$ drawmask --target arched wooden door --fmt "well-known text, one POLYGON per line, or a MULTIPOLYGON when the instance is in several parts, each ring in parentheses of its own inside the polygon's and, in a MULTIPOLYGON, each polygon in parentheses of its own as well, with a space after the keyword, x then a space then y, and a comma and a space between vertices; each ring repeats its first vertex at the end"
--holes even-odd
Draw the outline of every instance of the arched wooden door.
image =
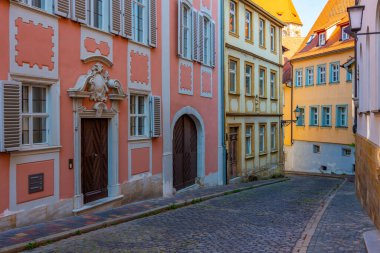
POLYGON ((188 116, 184 114, 177 122, 174 129, 173 138, 173 182, 175 190, 179 190, 189 186, 193 185, 197 176, 197 134, 196 127, 193 120, 188 116))

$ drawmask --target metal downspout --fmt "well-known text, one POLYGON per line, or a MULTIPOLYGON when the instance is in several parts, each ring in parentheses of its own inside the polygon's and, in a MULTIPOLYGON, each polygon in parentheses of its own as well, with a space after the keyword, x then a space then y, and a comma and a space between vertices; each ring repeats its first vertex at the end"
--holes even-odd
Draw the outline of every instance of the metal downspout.
POLYGON ((221 29, 220 38, 221 44, 220 53, 221 65, 220 63, 221 83, 221 103, 222 125, 222 133, 221 137, 223 153, 223 179, 224 184, 227 184, 227 163, 225 135, 225 116, 226 118, 225 111, 225 77, 224 73, 225 57, 224 53, 225 45, 224 32, 225 28, 224 21, 224 0, 221 1, 220 18, 220 24, 221 29))

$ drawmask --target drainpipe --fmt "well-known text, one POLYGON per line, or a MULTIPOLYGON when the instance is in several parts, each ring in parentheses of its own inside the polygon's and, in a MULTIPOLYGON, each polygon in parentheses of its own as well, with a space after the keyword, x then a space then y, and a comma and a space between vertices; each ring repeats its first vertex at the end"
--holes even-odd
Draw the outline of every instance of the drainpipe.
MULTIPOLYGON (((293 66, 292 61, 290 61, 291 71, 292 82, 291 85, 291 122, 293 122, 293 107, 294 93, 294 89, 293 72, 293 66)), ((291 142, 292 146, 294 144, 293 135, 293 123, 290 124, 291 130, 291 142)))
POLYGON ((358 39, 359 38, 355 37, 355 44, 354 42, 355 50, 355 69, 354 78, 355 78, 354 82, 354 109, 355 113, 354 118, 353 133, 356 134, 357 132, 357 125, 358 115, 357 117, 358 109, 356 105, 358 103, 355 100, 358 100, 358 83, 359 78, 358 73, 358 60, 357 55, 358 57, 357 46, 358 39))
POLYGON ((220 59, 221 64, 220 65, 221 85, 220 90, 221 88, 221 109, 220 107, 222 118, 222 127, 221 140, 223 153, 222 157, 223 171, 223 183, 227 185, 227 156, 226 152, 225 125, 225 116, 226 118, 225 111, 225 77, 224 73, 225 65, 225 57, 224 53, 225 45, 224 33, 225 29, 224 20, 224 1, 221 1, 221 6, 219 14, 220 14, 220 28, 221 26, 220 33, 220 46, 221 44, 220 53, 220 59))

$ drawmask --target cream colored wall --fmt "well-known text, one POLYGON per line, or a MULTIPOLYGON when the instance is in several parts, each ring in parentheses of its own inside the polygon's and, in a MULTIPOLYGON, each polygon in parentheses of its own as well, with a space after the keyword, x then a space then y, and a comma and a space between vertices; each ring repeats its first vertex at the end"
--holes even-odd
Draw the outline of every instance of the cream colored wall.
MULTIPOLYGON (((353 122, 352 113, 352 82, 346 82, 346 70, 340 67, 340 83, 336 84, 330 84, 330 63, 339 61, 341 65, 346 62, 349 58, 354 56, 354 50, 352 50, 337 54, 315 58, 293 62, 293 76, 295 79, 295 69, 303 68, 303 87, 296 87, 294 81, 294 93, 293 108, 296 108, 296 106, 305 107, 305 126, 294 126, 294 140, 310 141, 340 144, 352 144, 356 142, 352 131, 353 122), (332 127, 310 126, 309 118, 310 107, 315 105, 322 106, 332 106, 332 127), (336 105, 348 105, 348 128, 336 128, 336 105), (317 85, 317 66, 321 64, 326 64, 326 85, 317 85), (314 86, 309 87, 305 87, 305 68, 314 66, 314 86)), ((319 110, 319 125, 321 125, 322 115, 321 107, 319 110)), ((286 104, 285 111, 290 114, 290 104, 286 104)), ((287 132, 286 140, 290 134, 287 132)))

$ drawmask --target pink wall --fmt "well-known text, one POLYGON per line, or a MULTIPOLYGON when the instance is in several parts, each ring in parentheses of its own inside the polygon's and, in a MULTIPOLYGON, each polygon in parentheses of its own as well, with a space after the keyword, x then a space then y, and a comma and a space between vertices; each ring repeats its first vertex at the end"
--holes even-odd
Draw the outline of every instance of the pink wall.
POLYGON ((149 172, 150 168, 149 158, 150 156, 150 149, 148 148, 136 148, 138 149, 133 149, 131 152, 131 160, 132 173, 130 174, 135 175, 140 174, 145 172, 149 172))
POLYGON ((54 195, 54 160, 49 160, 47 161, 37 162, 33 163, 19 164, 16 167, 16 180, 17 204, 18 204, 38 199, 54 195), (41 192, 29 194, 28 189, 28 177, 31 175, 38 174, 43 172, 44 176, 44 190, 41 192))

